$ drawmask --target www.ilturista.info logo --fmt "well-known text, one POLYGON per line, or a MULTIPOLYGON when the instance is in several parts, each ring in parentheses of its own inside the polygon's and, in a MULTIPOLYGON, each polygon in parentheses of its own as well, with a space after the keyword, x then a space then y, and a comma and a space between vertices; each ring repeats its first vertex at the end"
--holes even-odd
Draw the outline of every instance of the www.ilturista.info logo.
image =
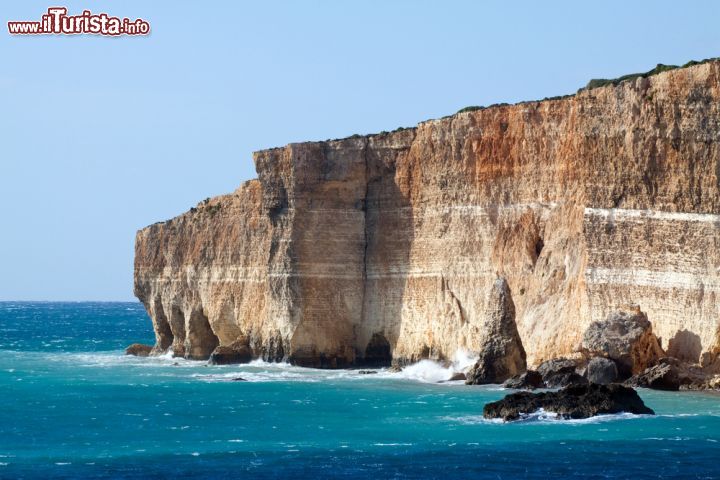
POLYGON ((8 21, 8 30, 10 34, 19 35, 64 34, 74 35, 79 34, 90 34, 114 36, 125 35, 147 35, 150 31, 150 26, 148 22, 140 18, 133 20, 110 16, 106 13, 94 14, 85 9, 82 14, 74 16, 67 16, 67 7, 52 7, 47 9, 47 14, 43 14, 40 21, 8 21))

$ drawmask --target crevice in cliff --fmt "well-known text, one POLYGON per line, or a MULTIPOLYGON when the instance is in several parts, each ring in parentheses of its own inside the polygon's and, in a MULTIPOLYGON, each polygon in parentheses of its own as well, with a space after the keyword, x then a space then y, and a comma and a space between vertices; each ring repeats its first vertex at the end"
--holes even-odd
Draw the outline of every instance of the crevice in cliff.
POLYGON ((364 140, 363 152, 362 152, 365 169, 365 187, 364 198, 362 199, 363 223, 364 244, 363 247, 362 272, 362 285, 361 308, 361 313, 360 322, 366 322, 366 309, 367 275, 368 251, 369 245, 368 222, 368 202, 370 186, 370 169, 368 156, 369 144, 370 140, 367 136, 364 140))
POLYGON ((461 325, 467 324, 466 314, 461 302, 454 293, 450 287, 447 279, 441 273, 441 291, 449 296, 450 302, 453 307, 457 311, 461 325))

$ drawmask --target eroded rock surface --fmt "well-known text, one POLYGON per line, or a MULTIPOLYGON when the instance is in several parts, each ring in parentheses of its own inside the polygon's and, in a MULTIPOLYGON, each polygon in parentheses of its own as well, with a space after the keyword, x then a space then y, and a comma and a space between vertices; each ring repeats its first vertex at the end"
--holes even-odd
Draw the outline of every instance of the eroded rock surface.
POLYGON ((604 321, 593 322, 585 332, 583 340, 583 347, 593 355, 601 355, 613 360, 617 364, 619 375, 623 378, 639 373, 656 363, 664 354, 655 335, 652 331, 652 326, 645 313, 636 307, 626 307, 611 313, 604 321))
POLYGON ((589 383, 608 384, 618 381, 618 371, 616 363, 612 360, 602 357, 593 357, 588 363, 586 368, 585 375, 589 383))
POLYGON ((413 362, 423 358, 450 359, 459 348, 477 354, 487 342, 488 294, 499 274, 512 290, 517 329, 531 365, 579 350, 585 328, 628 303, 638 303, 653 322, 653 333, 672 343, 673 355, 694 359, 715 349, 720 309, 720 247, 717 242, 720 225, 720 64, 714 62, 585 91, 567 98, 494 107, 458 114, 395 132, 323 142, 309 142, 257 152, 254 157, 258 178, 244 183, 235 192, 203 201, 184 215, 142 229, 136 236, 135 292, 151 316, 156 336, 155 354, 168 351, 191 358, 207 358, 213 350, 246 335, 254 357, 317 366, 335 366, 413 362))
POLYGON ((480 345, 480 355, 474 366, 468 370, 466 384, 481 384, 500 383, 526 370, 526 354, 515 323, 515 309, 510 290, 508 285, 504 278, 498 278, 495 282, 488 304, 488 318, 485 326, 486 338, 485 342, 480 345))

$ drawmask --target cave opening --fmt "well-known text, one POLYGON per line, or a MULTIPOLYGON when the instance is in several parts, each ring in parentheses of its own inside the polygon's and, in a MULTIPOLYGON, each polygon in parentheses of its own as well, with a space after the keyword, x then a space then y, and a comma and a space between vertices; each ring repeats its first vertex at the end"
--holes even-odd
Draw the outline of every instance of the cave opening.
POLYGON ((390 344, 384 335, 380 333, 374 333, 366 347, 363 362, 364 365, 372 367, 381 367, 390 366, 392 357, 390 344))

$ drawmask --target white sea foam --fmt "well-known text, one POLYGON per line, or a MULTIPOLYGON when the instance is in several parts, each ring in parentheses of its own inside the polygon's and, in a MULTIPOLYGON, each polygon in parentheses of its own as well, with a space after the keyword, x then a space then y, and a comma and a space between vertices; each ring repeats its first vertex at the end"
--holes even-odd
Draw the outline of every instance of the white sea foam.
POLYGON ((57 353, 49 353, 45 355, 46 360, 50 362, 61 362, 83 367, 91 367, 106 368, 120 366, 147 367, 167 367, 172 366, 197 367, 205 364, 205 361, 189 360, 178 357, 172 357, 172 353, 167 353, 159 356, 139 357, 124 354, 124 352, 112 351, 100 351, 102 352, 84 353, 69 353, 65 352, 57 353))
MULTIPOLYGON (((668 414, 656 415, 659 417, 670 418, 691 417, 701 416, 703 414, 697 413, 680 413, 678 414, 668 414)), ((711 414, 707 414, 711 416, 713 415, 711 414)))
POLYGON ((536 423, 547 424, 552 424, 583 425, 604 423, 617 421, 639 419, 651 416, 648 415, 640 415, 629 413, 607 414, 581 419, 564 419, 554 412, 550 412, 540 409, 534 413, 522 415, 520 419, 512 422, 505 422, 501 419, 487 419, 480 415, 473 415, 454 417, 451 416, 441 417, 441 419, 466 425, 481 424, 501 424, 505 423, 518 424, 536 423))
POLYGON ((148 374, 155 376, 187 376, 201 381, 214 382, 228 382, 240 378, 249 382, 273 382, 282 381, 305 382, 320 382, 340 380, 347 381, 370 381, 386 379, 407 380, 429 383, 445 382, 449 385, 462 384, 462 381, 447 382, 453 374, 464 371, 475 362, 475 358, 466 351, 460 350, 455 353, 451 362, 442 363, 430 360, 424 360, 406 367, 401 372, 395 372, 388 369, 378 369, 376 374, 359 374, 358 370, 337 370, 304 368, 284 363, 273 363, 257 360, 243 365, 209 366, 205 361, 189 360, 179 357, 174 357, 170 351, 162 355, 143 357, 130 356, 121 351, 79 352, 57 352, 45 354, 45 359, 50 362, 58 362, 86 368, 114 368, 118 366, 136 368, 148 368, 154 370, 148 374))
POLYGON ((435 383, 448 380, 452 374, 449 368, 446 367, 437 362, 430 360, 423 360, 419 362, 405 367, 401 372, 397 372, 397 377, 400 377, 419 381, 435 383))
MULTIPOLYGON (((446 382, 456 373, 464 372, 476 362, 477 357, 464 350, 457 350, 453 356, 452 362, 446 363, 442 363, 432 360, 424 360, 408 366, 399 372, 391 372, 383 371, 387 376, 431 383, 446 382)), ((447 383, 454 384, 463 384, 461 380, 447 383)))
POLYGON ((642 440, 657 441, 687 441, 694 440, 693 438, 689 437, 681 437, 678 436, 674 437, 647 437, 642 440))

